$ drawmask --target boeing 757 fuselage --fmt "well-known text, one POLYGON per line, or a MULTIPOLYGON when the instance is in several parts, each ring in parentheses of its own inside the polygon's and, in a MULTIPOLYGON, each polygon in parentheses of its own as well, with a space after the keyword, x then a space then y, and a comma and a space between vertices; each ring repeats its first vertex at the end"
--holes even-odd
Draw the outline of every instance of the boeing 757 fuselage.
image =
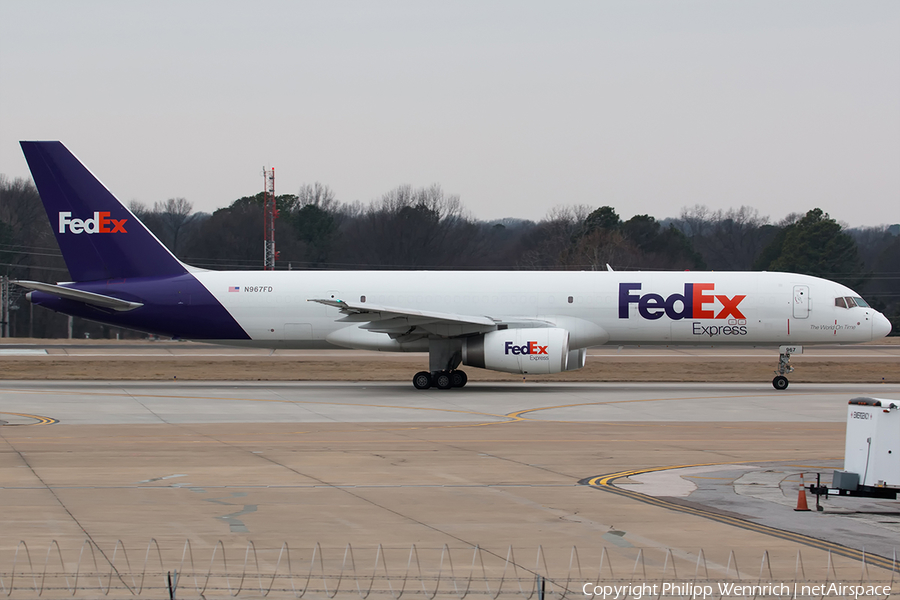
POLYGON ((435 271, 210 271, 183 264, 59 142, 21 142, 25 155, 73 281, 61 284, 21 281, 33 303, 59 312, 109 324, 183 339, 266 348, 349 348, 396 352, 429 352, 429 370, 416 373, 412 382, 419 389, 463 387, 467 379, 461 365, 514 373, 548 374, 584 367, 587 348, 607 344, 742 346, 778 346, 780 358, 773 386, 786 389, 790 355, 811 344, 845 344, 865 342, 887 336, 891 322, 848 287, 817 277, 781 272, 435 271))

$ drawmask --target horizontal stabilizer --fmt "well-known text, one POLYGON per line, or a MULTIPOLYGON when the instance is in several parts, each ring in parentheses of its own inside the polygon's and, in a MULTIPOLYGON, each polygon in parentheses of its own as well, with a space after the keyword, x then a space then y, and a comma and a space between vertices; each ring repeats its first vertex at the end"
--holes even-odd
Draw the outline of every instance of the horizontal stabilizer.
POLYGON ((142 303, 128 301, 113 297, 75 289, 53 284, 22 280, 13 280, 10 282, 25 288, 42 292, 66 299, 81 302, 85 304, 118 311, 129 311, 141 307, 142 303))

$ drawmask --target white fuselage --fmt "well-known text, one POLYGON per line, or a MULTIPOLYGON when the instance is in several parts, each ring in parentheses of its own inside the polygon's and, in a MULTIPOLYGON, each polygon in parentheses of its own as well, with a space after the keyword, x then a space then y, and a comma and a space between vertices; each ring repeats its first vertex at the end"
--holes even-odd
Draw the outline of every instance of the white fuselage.
MULTIPOLYGON (((327 299, 372 303, 376 305, 488 317, 501 321, 519 318, 592 323, 607 332, 609 344, 779 345, 788 344, 858 343, 885 336, 891 328, 885 316, 868 307, 843 308, 835 305, 835 298, 859 296, 846 286, 811 276, 770 272, 728 272, 492 271, 488 272, 432 271, 237 271, 225 272, 201 271, 193 273, 253 339, 242 344, 276 348, 317 348, 336 347, 326 338, 355 323, 342 322, 340 310, 308 300, 327 299), (688 288, 693 290, 690 298, 683 299, 688 288)), ((384 350, 423 350, 416 345, 401 348, 385 346, 384 350)))

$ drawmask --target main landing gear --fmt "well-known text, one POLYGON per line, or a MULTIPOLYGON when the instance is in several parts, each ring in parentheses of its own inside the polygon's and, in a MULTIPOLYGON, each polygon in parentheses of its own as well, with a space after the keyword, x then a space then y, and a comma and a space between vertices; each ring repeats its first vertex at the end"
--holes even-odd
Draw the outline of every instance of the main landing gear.
POLYGON ((450 371, 439 371, 432 373, 425 371, 417 372, 413 379, 413 384, 416 389, 428 389, 433 386, 439 389, 461 388, 465 386, 467 382, 467 376, 465 372, 460 370, 452 370, 450 371))
POLYGON ((461 362, 461 341, 454 339, 438 338, 429 340, 429 371, 417 372, 413 378, 413 384, 416 389, 424 390, 434 386, 439 389, 462 388, 467 384, 467 376, 465 372, 457 369, 461 362))
POLYGON ((790 364, 790 360, 791 354, 802 354, 802 346, 781 346, 778 368, 775 372, 778 375, 772 380, 773 387, 777 390, 783 390, 787 389, 789 382, 785 375, 791 373, 794 369, 790 364))

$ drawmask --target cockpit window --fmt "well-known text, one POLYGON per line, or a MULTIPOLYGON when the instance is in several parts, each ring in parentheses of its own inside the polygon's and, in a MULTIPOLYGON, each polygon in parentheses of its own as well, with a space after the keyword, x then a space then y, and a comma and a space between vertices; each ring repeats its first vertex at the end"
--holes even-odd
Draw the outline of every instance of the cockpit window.
POLYGON ((847 308, 846 304, 843 297, 838 297, 836 298, 835 299, 835 305, 836 307, 847 308))
POLYGON ((866 301, 861 298, 857 297, 852 298, 855 302, 857 306, 864 307, 869 307, 869 306, 866 302, 866 301))
POLYGON ((847 304, 847 308, 852 308, 858 306, 852 297, 846 297, 845 300, 847 304))

